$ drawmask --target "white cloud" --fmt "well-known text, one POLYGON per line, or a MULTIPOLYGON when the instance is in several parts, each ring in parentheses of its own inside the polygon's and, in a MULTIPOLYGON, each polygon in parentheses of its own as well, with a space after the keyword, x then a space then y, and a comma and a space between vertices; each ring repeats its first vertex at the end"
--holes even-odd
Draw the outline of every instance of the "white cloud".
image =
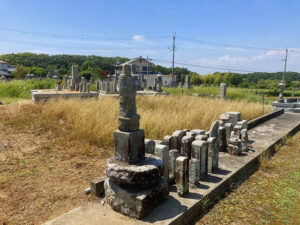
POLYGON ((134 35, 133 38, 133 40, 138 41, 144 41, 145 39, 146 38, 142 35, 134 35))

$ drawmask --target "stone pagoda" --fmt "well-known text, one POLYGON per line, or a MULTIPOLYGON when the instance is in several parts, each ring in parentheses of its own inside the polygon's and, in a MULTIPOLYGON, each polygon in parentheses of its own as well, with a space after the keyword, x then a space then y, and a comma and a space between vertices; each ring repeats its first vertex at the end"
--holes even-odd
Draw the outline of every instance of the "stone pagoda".
POLYGON ((134 78, 131 75, 131 65, 124 65, 122 68, 122 73, 119 77, 120 97, 120 109, 118 121, 119 125, 119 130, 114 131, 114 147, 115 155, 107 160, 106 169, 106 175, 108 178, 105 182, 105 196, 107 201, 114 210, 128 216, 140 219, 146 215, 156 205, 161 202, 168 193, 168 185, 161 177, 163 173, 163 165, 161 160, 152 155, 145 155, 144 130, 139 129, 139 121, 140 117, 136 111, 136 87, 134 78))

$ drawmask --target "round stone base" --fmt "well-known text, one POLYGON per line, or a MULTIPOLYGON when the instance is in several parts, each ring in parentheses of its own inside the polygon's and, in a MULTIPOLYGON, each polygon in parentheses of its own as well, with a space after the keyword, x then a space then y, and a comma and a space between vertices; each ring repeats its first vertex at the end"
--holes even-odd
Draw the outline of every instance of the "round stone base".
POLYGON ((125 187, 136 188, 149 188, 153 186, 158 183, 162 174, 162 161, 154 156, 147 156, 142 162, 135 164, 129 164, 125 162, 118 160, 113 157, 108 159, 106 165, 106 176, 108 177, 117 184, 125 187))

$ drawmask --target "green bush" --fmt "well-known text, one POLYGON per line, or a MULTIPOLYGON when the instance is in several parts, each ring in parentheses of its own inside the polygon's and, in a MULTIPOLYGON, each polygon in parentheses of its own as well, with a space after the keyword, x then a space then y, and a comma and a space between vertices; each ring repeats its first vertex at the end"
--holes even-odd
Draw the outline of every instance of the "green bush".
POLYGON ((0 82, 0 97, 7 97, 26 98, 30 98, 30 91, 34 89, 51 89, 55 88, 56 80, 48 79, 49 78, 42 80, 37 79, 27 80, 16 80, 5 82, 0 82))

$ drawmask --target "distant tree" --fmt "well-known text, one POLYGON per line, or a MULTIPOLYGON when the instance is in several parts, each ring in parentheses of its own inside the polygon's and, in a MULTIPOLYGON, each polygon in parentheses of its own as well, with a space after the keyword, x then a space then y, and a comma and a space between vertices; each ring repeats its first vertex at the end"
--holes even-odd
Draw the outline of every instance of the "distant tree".
POLYGON ((28 67, 23 66, 20 66, 16 67, 16 70, 12 72, 12 76, 17 79, 21 79, 25 78, 25 77, 29 72, 30 74, 31 69, 28 67))

